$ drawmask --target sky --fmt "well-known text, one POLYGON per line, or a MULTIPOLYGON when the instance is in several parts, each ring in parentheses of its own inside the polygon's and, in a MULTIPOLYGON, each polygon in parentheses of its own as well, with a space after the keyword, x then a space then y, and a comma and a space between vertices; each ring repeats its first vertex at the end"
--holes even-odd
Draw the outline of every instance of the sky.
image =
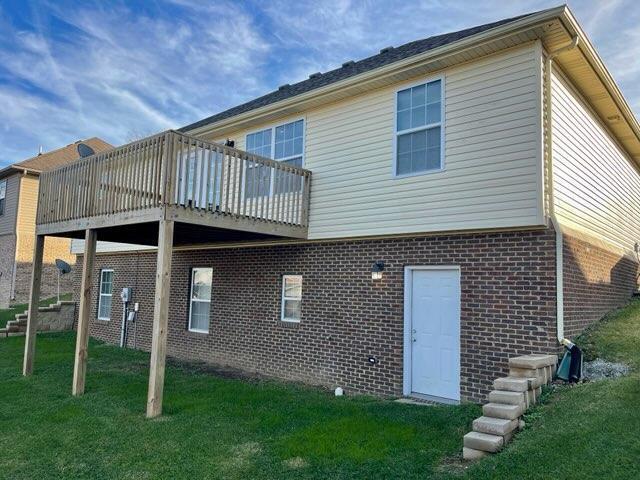
MULTIPOLYGON (((559 5, 560 1, 448 0, 340 0, 254 1, 156 0, 138 1, 0 0, 0 167, 34 156, 41 144, 46 152, 81 139, 97 136, 117 145, 170 128, 178 128, 273 90, 280 85, 303 80, 311 73, 328 71, 351 59, 356 60, 377 53, 378 49, 559 5)), ((636 0, 579 0, 568 3, 638 116, 640 109, 640 5, 636 0)))

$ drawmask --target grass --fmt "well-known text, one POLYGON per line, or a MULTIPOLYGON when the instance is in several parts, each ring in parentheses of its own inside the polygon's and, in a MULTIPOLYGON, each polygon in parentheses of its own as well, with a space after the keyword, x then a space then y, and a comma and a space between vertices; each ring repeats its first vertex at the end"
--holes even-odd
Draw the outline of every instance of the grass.
POLYGON ((23 338, 13 337, 0 341, 0 477, 16 479, 48 478, 155 479, 171 478, 344 479, 436 478, 441 479, 539 479, 554 478, 611 479, 636 478, 640 464, 640 375, 640 302, 634 302, 584 335, 577 343, 587 346, 588 354, 626 362, 634 368, 632 375, 618 379, 557 388, 546 392, 542 403, 527 414, 528 425, 503 452, 468 466, 459 461, 463 435, 480 411, 476 405, 426 407, 406 405, 364 397, 336 398, 325 391, 271 381, 251 381, 216 377, 178 365, 168 366, 165 393, 165 416, 147 421, 144 416, 149 355, 91 341, 86 395, 77 399, 70 396, 74 336, 68 333, 40 335, 34 376, 27 378, 20 377, 23 338))
POLYGON ((0 341, 0 477, 16 479, 52 478, 149 479, 217 478, 226 479, 348 478, 387 479, 402 473, 403 478, 421 478, 436 471, 441 460, 460 451, 462 436, 480 410, 476 405, 426 407, 401 404, 364 397, 337 398, 322 390, 277 382, 222 378, 170 364, 167 369, 163 417, 156 420, 144 419, 148 372, 148 355, 91 341, 86 393, 82 398, 71 398, 73 333, 39 335, 37 343, 36 371, 30 379, 19 375, 24 338, 12 337, 0 341))
MULTIPOLYGON (((0 310, 0 329, 4 328, 9 320, 14 320, 16 314, 22 313, 28 309, 28 304, 16 304, 11 306, 11 308, 7 309, 0 310)), ((48 298, 40 301, 40 306, 46 306, 57 301, 57 296, 55 297, 48 298)), ((71 300, 72 293, 70 293, 60 295, 61 300, 71 300)))

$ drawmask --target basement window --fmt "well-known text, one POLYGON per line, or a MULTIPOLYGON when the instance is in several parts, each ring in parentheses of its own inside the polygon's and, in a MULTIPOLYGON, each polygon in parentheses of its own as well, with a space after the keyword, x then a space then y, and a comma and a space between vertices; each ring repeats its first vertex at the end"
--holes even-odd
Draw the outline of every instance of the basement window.
POLYGON ((302 285, 302 276, 298 275, 283 275, 282 291, 281 314, 281 320, 287 322, 300 322, 301 318, 302 285))
POLYGON ((112 302, 113 280, 114 271, 111 269, 102 269, 100 272, 100 284, 98 308, 98 320, 103 320, 108 321, 110 318, 112 302))
POLYGON ((396 101, 396 134, 395 143, 394 176, 398 177, 438 171, 443 170, 443 121, 442 78, 431 81, 398 91, 396 101))
POLYGON ((0 181, 0 215, 4 215, 5 205, 6 190, 7 184, 7 180, 4 180, 0 181))
POLYGON ((190 299, 189 322, 189 331, 200 333, 209 333, 210 308, 211 304, 212 276, 212 268, 193 268, 191 275, 191 288, 190 299))

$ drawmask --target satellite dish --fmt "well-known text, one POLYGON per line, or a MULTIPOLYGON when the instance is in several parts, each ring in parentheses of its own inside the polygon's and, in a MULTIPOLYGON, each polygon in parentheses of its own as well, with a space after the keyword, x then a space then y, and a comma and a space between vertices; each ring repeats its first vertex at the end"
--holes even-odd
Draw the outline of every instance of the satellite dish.
POLYGON ((94 149, 92 148, 88 145, 84 143, 78 143, 77 148, 80 158, 85 158, 94 155, 95 153, 94 149))
POLYGON ((66 262, 60 259, 56 259, 55 262, 56 266, 60 272, 60 274, 66 274, 70 272, 71 270, 71 266, 66 262))

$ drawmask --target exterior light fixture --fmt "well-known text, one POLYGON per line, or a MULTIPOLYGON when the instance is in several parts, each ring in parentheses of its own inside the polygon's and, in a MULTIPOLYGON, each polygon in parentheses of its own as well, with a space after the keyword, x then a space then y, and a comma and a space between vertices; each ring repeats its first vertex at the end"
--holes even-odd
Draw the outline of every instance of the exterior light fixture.
POLYGON ((384 268, 384 262, 382 261, 377 261, 373 263, 371 272, 372 280, 378 280, 382 279, 384 268))

